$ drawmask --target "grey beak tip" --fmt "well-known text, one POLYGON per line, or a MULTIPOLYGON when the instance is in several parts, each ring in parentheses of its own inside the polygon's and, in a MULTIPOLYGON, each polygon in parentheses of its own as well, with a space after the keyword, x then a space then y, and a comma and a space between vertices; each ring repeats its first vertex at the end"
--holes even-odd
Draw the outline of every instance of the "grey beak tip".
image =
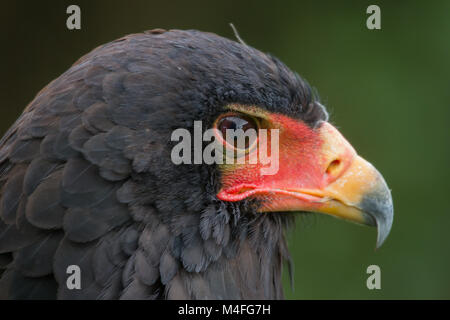
POLYGON ((391 205, 390 209, 389 211, 377 216, 375 216, 375 218, 377 225, 377 242, 376 247, 377 249, 381 247, 381 246, 385 241, 389 234, 392 227, 393 219, 393 209, 391 205))
POLYGON ((391 194, 387 186, 384 190, 380 190, 374 194, 369 195, 364 198, 362 202, 362 206, 363 210, 369 214, 374 221, 375 219, 375 224, 377 227, 377 238, 376 249, 380 248, 385 241, 389 234, 392 227, 394 214, 393 209, 393 204, 391 194))

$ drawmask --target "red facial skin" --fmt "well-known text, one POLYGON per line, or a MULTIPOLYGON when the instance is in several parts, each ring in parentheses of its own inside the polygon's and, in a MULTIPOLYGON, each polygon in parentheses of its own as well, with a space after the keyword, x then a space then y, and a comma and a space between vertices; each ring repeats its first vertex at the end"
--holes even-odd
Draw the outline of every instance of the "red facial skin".
MULTIPOLYGON (((255 211, 262 212, 306 211, 326 214, 361 224, 378 227, 377 248, 383 243, 389 233, 392 224, 393 210, 391 194, 383 177, 371 164, 359 156, 347 140, 329 122, 321 122, 313 129, 301 121, 277 114, 272 114, 253 108, 244 108, 235 105, 232 110, 250 114, 258 118, 263 129, 279 129, 279 157, 278 170, 269 170, 272 175, 267 174, 267 168, 274 169, 270 164, 264 165, 260 162, 251 166, 247 160, 245 164, 224 164, 220 166, 222 174, 222 187, 217 195, 218 199, 231 202, 238 201, 248 198, 256 199, 259 206, 255 211)), ((250 148, 250 154, 258 152, 258 148, 265 145, 262 140, 256 148, 250 148)), ((258 139, 265 137, 260 131, 258 139)), ((271 149, 269 137, 267 150, 271 149)), ((227 145, 228 149, 235 147, 227 145)))
MULTIPOLYGON (((345 146, 337 148, 337 153, 323 152, 324 144, 323 133, 328 130, 334 135, 336 130, 328 123, 324 122, 314 129, 302 122, 279 114, 270 114, 268 120, 271 128, 279 128, 279 171, 273 175, 264 175, 260 174, 261 163, 253 165, 247 163, 243 164, 226 165, 222 166, 222 188, 216 197, 225 201, 238 201, 250 197, 255 197, 265 200, 265 211, 270 211, 272 207, 280 211, 294 207, 306 207, 312 210, 320 207, 322 199, 312 194, 297 191, 302 190, 321 190, 338 178, 350 164, 354 150, 345 146), (330 165, 334 160, 336 165, 330 165), (338 171, 333 169, 339 167, 338 171)), ((268 149, 270 152, 270 135, 268 135, 268 149)), ((251 152, 258 152, 257 148, 251 152)))

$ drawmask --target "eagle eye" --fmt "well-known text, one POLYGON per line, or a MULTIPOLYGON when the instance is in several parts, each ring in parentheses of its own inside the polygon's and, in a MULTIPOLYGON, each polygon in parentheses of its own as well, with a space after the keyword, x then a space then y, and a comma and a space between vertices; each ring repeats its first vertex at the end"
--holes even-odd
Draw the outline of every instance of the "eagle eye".
POLYGON ((252 117, 247 115, 241 114, 231 113, 233 114, 226 114, 220 117, 216 122, 216 129, 219 131, 224 144, 238 150, 249 150, 253 146, 254 146, 258 136, 257 137, 258 124, 256 120, 252 117))

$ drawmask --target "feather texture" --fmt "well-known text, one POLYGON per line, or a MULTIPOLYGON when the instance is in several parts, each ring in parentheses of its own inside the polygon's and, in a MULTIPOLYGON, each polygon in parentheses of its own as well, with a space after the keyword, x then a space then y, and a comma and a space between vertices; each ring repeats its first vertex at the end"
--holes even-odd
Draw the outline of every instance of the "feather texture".
POLYGON ((254 105, 304 121, 312 126, 327 117, 325 110, 316 103, 308 85, 279 61, 252 48, 209 33, 174 30, 130 35, 99 47, 81 58, 68 70, 40 91, 0 141, 0 298, 19 299, 48 298, 71 299, 242 299, 282 298, 281 277, 282 262, 289 259, 283 233, 288 217, 273 218, 264 214, 256 214, 248 203, 224 203, 215 198, 221 183, 217 167, 204 165, 175 165, 171 160, 171 133, 178 128, 193 129, 194 121, 201 120, 207 130, 230 103, 254 105), (81 273, 81 290, 68 289, 68 266, 79 266, 81 273))

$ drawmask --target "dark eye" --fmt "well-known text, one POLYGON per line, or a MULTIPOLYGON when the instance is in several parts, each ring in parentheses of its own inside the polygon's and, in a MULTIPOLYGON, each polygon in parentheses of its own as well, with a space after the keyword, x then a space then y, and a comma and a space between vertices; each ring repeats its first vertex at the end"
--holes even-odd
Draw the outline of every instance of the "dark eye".
POLYGON ((254 144, 257 138, 257 132, 258 126, 256 122, 252 117, 244 115, 226 115, 219 119, 217 123, 217 128, 220 132, 224 140, 235 148, 240 149, 247 149, 254 144), (228 136, 228 133, 231 133, 231 136, 228 136), (226 130, 234 130, 232 132, 226 130))

